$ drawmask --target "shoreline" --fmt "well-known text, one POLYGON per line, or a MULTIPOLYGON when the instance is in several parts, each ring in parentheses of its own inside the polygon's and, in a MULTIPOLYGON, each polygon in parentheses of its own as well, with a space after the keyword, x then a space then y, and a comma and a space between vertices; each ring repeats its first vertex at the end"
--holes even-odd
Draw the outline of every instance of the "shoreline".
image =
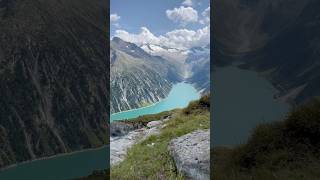
MULTIPOLYGON (((154 103, 147 106, 136 108, 132 109, 119 112, 111 114, 110 117, 110 122, 115 121, 119 121, 124 120, 126 119, 119 119, 111 120, 111 116, 116 115, 122 113, 129 112, 142 109, 148 108, 156 105, 162 102, 166 101, 166 100, 168 97, 172 89, 172 87, 168 95, 166 95, 168 96, 164 98, 159 100, 159 101, 154 103)), ((176 85, 180 83, 184 83, 189 84, 196 89, 197 92, 201 94, 199 90, 194 86, 195 85, 186 81, 182 81, 174 84, 172 85, 176 85)), ((133 119, 135 118, 131 118, 129 119, 133 119)))
POLYGON ((241 65, 246 63, 242 62, 234 62, 229 66, 232 66, 238 68, 242 70, 247 70, 245 71, 253 72, 257 73, 257 75, 267 80, 270 84, 275 90, 276 92, 272 95, 274 95, 273 99, 278 102, 284 103, 290 106, 291 107, 293 107, 295 104, 290 101, 290 98, 285 97, 289 94, 285 95, 282 94, 284 93, 291 93, 286 90, 285 90, 276 84, 274 83, 272 79, 264 75, 262 75, 257 71, 255 69, 247 68, 242 68, 241 65))
POLYGON ((61 153, 49 156, 44 157, 40 157, 35 159, 24 161, 13 164, 10 165, 6 167, 0 168, 0 174, 7 170, 11 170, 9 169, 22 165, 38 161, 51 159, 59 157, 66 156, 83 152, 88 151, 100 150, 109 146, 110 145, 103 145, 103 146, 95 148, 90 148, 86 149, 78 150, 71 152, 61 153))
POLYGON ((141 107, 128 110, 122 111, 115 113, 111 114, 110 118, 112 115, 116 115, 121 113, 128 112, 136 110, 143 109, 153 106, 161 102, 165 101, 165 100, 168 96, 165 98, 161 99, 157 102, 154 103, 150 105, 141 107))
MULTIPOLYGON (((116 115, 121 113, 133 111, 135 110, 147 108, 155 105, 165 100, 169 95, 173 87, 173 85, 176 85, 174 84, 173 84, 168 94, 165 98, 160 99, 159 101, 146 106, 144 106, 132 109, 118 112, 111 114, 110 117, 113 115, 116 115)), ((181 81, 183 82, 179 82, 179 83, 183 83, 186 81, 181 81)), ((111 117, 110 120, 111 122, 111 117)), ((178 84, 177 82, 176 84, 178 84)))

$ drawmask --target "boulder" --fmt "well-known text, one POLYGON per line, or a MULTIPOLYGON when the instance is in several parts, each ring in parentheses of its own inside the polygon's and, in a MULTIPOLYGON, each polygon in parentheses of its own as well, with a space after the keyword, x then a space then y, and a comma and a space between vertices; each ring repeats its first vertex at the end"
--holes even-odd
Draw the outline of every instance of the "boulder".
POLYGON ((148 123, 147 126, 149 128, 156 127, 163 123, 162 121, 152 121, 148 123))
POLYGON ((209 130, 205 131, 201 130, 198 130, 180 137, 174 139, 170 141, 168 148, 170 153, 174 160, 177 168, 187 179, 206 180, 210 180, 210 135, 209 130))

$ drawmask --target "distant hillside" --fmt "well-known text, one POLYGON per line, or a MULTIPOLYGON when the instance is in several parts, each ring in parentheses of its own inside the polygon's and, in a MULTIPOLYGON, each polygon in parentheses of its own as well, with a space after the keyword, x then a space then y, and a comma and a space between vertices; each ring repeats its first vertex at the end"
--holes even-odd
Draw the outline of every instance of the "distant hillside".
POLYGON ((216 147, 211 153, 214 158, 212 174, 214 179, 221 180, 245 180, 249 179, 270 180, 301 180, 299 179, 314 180, 319 179, 320 171, 319 172, 320 162, 320 138, 320 100, 316 99, 304 105, 296 108, 282 121, 259 125, 253 132, 247 143, 233 148, 216 147))
POLYGON ((110 64, 111 72, 110 76, 111 84, 111 113, 132 109, 154 103, 166 97, 170 91, 173 83, 181 81, 182 77, 181 73, 177 66, 169 61, 158 56, 152 56, 136 45, 122 40, 120 38, 114 37, 111 42, 110 55, 110 64))
POLYGON ((189 69, 190 73, 190 75, 187 79, 187 81, 195 85, 197 89, 202 91, 202 93, 209 93, 210 91, 210 55, 210 46, 208 45, 204 47, 195 47, 190 49, 186 61, 185 59, 185 63, 189 69))
POLYGON ((106 125, 109 112, 108 102, 109 66, 106 54, 107 29, 106 24, 107 4, 97 0, 70 0, 66 1, 48 0, 29 1, 21 0, 0 1, 0 131, 0 168, 19 162, 87 148, 99 147, 108 142, 106 125))
POLYGON ((241 67, 258 71, 265 76, 281 91, 277 96, 293 104, 299 104, 307 101, 310 97, 320 95, 320 37, 320 25, 319 21, 320 11, 320 2, 316 0, 257 0, 253 1, 243 0, 220 0, 212 2, 214 7, 220 7, 213 10, 214 22, 213 27, 215 32, 213 35, 215 43, 215 65, 226 65, 232 61, 240 61, 245 63, 241 67))

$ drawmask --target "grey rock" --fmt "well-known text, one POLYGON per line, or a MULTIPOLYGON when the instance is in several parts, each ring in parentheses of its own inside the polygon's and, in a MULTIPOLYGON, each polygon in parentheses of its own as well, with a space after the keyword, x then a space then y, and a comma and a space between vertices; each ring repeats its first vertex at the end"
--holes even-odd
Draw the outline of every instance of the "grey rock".
POLYGON ((114 121, 110 123, 110 135, 111 137, 122 136, 126 135, 130 132, 144 127, 142 124, 134 123, 130 123, 122 121, 114 121))
POLYGON ((188 179, 205 180, 210 179, 210 135, 209 131, 198 130, 193 132, 177 138, 171 140, 168 147, 169 151, 175 162, 177 169, 188 179))
POLYGON ((148 127, 150 128, 158 126, 163 123, 161 122, 163 121, 152 121, 148 123, 147 126, 148 127))
MULTIPOLYGON (((148 137, 152 135, 158 135, 162 126, 164 122, 168 121, 168 119, 163 119, 165 120, 153 121, 149 122, 149 123, 154 125, 150 128, 143 127, 145 126, 139 125, 130 124, 123 122, 115 122, 111 123, 111 133, 113 132, 114 136, 110 136, 110 161, 111 166, 117 165, 118 164, 123 161, 126 157, 127 151, 135 144, 144 140, 148 137)), ((155 144, 151 144, 148 146, 152 146, 155 144)))
POLYGON ((132 147, 135 143, 137 143, 139 139, 144 136, 144 130, 140 129, 138 130, 132 131, 125 135, 120 137, 110 137, 110 158, 111 166, 115 165, 119 163, 124 160, 128 149, 132 147))

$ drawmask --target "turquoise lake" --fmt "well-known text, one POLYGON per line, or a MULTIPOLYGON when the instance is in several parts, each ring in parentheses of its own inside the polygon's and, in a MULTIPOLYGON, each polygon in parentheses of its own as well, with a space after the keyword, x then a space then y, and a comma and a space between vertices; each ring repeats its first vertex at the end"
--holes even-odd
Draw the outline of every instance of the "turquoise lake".
POLYGON ((105 169, 109 166, 108 157, 107 159, 109 147, 105 147, 98 149, 90 150, 57 156, 51 158, 24 163, 2 171, 0 171, 0 180, 19 180, 23 179, 30 180, 63 180, 72 179, 89 175, 95 170, 101 170, 105 169))
POLYGON ((118 113, 112 114, 110 120, 112 121, 117 120, 121 120, 134 118, 142 115, 159 113, 165 111, 171 110, 177 108, 182 108, 187 106, 190 101, 195 100, 200 98, 200 93, 190 84, 182 82, 183 83, 178 83, 174 85, 173 86, 167 98, 166 98, 161 101, 150 106, 145 107, 127 111, 125 111, 118 113))
POLYGON ((264 77, 253 71, 245 70, 241 69, 236 66, 226 66, 228 67, 216 68, 212 75, 214 86, 212 94, 214 95, 213 105, 214 109, 213 111, 212 126, 213 130, 211 134, 211 138, 214 146, 232 146, 245 143, 257 125, 268 122, 277 121, 285 117, 290 108, 290 107, 287 103, 274 99, 274 95, 278 93, 278 90, 264 77))

